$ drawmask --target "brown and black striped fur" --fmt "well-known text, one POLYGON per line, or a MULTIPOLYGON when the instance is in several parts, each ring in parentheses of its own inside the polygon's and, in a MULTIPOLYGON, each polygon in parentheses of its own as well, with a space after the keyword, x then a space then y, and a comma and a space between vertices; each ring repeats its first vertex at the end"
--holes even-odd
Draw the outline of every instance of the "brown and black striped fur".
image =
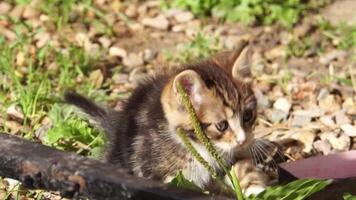
POLYGON ((236 158, 248 147, 253 138, 252 130, 256 115, 256 99, 253 93, 250 80, 250 58, 248 46, 235 51, 221 54, 213 58, 179 68, 170 72, 162 73, 150 78, 138 86, 124 105, 121 112, 109 111, 98 106, 87 99, 75 93, 67 93, 65 97, 66 101, 81 108, 98 122, 104 129, 108 136, 108 147, 106 155, 106 161, 125 168, 137 175, 142 177, 159 179, 163 181, 169 181, 178 171, 182 171, 185 177, 192 180, 201 187, 207 186, 210 182, 210 175, 206 170, 189 152, 176 134, 176 129, 180 127, 187 131, 193 144, 199 152, 217 171, 221 171, 214 160, 194 136, 192 125, 177 92, 176 86, 177 82, 182 83, 189 95, 205 133, 220 152, 225 160, 231 165, 236 162, 236 158))

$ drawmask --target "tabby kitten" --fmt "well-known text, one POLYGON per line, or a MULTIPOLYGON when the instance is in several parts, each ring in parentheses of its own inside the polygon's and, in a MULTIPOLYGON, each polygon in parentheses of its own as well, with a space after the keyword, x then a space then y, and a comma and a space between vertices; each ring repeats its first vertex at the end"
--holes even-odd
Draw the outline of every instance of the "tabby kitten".
POLYGON ((86 112, 103 127, 108 136, 108 147, 106 157, 107 162, 115 164, 141 177, 157 179, 168 182, 176 175, 177 171, 181 170, 184 176, 203 188, 207 187, 211 182, 210 173, 192 156, 176 133, 177 128, 183 128, 187 133, 192 143, 205 160, 209 162, 219 174, 223 174, 222 170, 195 136, 191 122, 177 91, 177 83, 182 84, 187 92, 196 111, 204 131, 226 162, 231 166, 236 163, 235 168, 243 189, 247 193, 257 193, 264 189, 266 182, 266 175, 254 166, 250 158, 243 156, 253 140, 252 128, 256 118, 256 100, 251 85, 251 76, 250 67, 251 53, 248 46, 244 45, 232 52, 223 53, 211 59, 206 60, 157 75, 140 84, 133 92, 131 96, 124 105, 120 112, 103 109, 89 100, 75 93, 66 93, 65 98, 68 103, 73 104, 86 112))

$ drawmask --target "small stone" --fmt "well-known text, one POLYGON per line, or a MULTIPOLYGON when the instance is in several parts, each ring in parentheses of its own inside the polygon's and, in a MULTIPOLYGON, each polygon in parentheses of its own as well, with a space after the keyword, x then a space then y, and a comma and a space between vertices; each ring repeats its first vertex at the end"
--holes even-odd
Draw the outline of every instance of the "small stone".
POLYGON ((152 60, 156 57, 157 53, 149 49, 145 49, 143 54, 143 58, 145 62, 148 62, 152 60))
POLYGON ((336 59, 343 59, 347 56, 347 52, 342 50, 334 50, 330 52, 321 57, 320 56, 319 62, 325 65, 327 65, 332 61, 336 59))
POLYGON ((325 132, 320 135, 320 138, 323 140, 328 140, 331 145, 333 148, 334 149, 340 151, 346 151, 350 149, 351 142, 350 137, 344 134, 339 134, 341 135, 337 136, 338 134, 334 132, 325 132))
POLYGON ((291 103, 285 98, 280 98, 276 100, 273 106, 276 109, 282 111, 286 113, 289 113, 289 111, 291 107, 291 103))
POLYGON ((123 64, 126 66, 131 68, 134 67, 142 66, 144 63, 143 57, 142 54, 130 53, 131 54, 127 54, 129 55, 123 58, 123 64))
POLYGON ((49 33, 43 32, 39 32, 41 33, 37 33, 34 37, 36 41, 37 39, 36 46, 37 48, 41 48, 45 46, 49 41, 50 40, 50 36, 49 33))
POLYGON ((334 95, 328 94, 330 95, 326 95, 328 96, 318 101, 319 106, 327 111, 334 112, 339 111, 341 108, 341 106, 337 101, 336 97, 334 95))
POLYGON ((87 34, 85 33, 77 33, 75 37, 75 39, 77 43, 80 47, 84 47, 89 45, 86 44, 90 43, 90 40, 87 34))
POLYGON ((291 137, 293 137, 291 138, 297 140, 303 143, 304 145, 303 152, 308 153, 310 153, 311 152, 313 143, 316 136, 315 133, 314 133, 310 131, 301 131, 303 132, 298 132, 294 133, 291 137))
POLYGON ((164 11, 165 16, 169 18, 174 16, 178 14, 179 13, 184 12, 180 9, 175 8, 171 8, 164 11))
POLYGON ((180 24, 176 25, 172 27, 172 32, 177 32, 175 33, 180 32, 181 32, 185 30, 186 27, 184 25, 180 24))
POLYGON ((112 46, 114 47, 110 47, 109 51, 109 55, 111 56, 124 58, 128 55, 127 54, 126 50, 116 46, 112 46))
POLYGON ((109 48, 109 47, 111 44, 110 38, 109 40, 107 37, 103 36, 104 37, 100 37, 98 40, 103 47, 105 48, 109 48))
POLYGON ((292 126, 297 127, 302 127, 306 125, 311 122, 312 116, 310 113, 311 112, 304 111, 306 112, 302 112, 298 111, 300 112, 294 112, 293 116, 292 125, 292 126))
POLYGON ((285 121, 287 119, 288 113, 286 113, 280 110, 270 110, 266 112, 266 115, 269 120, 273 123, 278 123, 282 121, 285 121))
POLYGON ((228 49, 230 50, 234 50, 233 49, 238 47, 241 43, 241 41, 244 39, 240 36, 230 35, 226 37, 225 38, 223 41, 224 46, 228 49))
POLYGON ((149 27, 158 29, 163 30, 167 30, 169 25, 169 23, 165 16, 161 14, 153 18, 145 18, 142 20, 142 24, 149 27))
POLYGON ((16 105, 12 105, 10 106, 9 106, 6 112, 6 113, 11 119, 15 120, 20 123, 22 123, 24 119, 24 115, 21 109, 21 108, 16 105))
POLYGON ((20 132, 22 129, 21 123, 20 125, 17 121, 6 121, 5 123, 5 127, 9 128, 10 129, 10 133, 15 135, 19 133, 20 133, 20 132))
POLYGON ((319 93, 317 99, 319 101, 323 100, 324 99, 328 96, 329 96, 329 92, 326 88, 322 88, 319 93))
POLYGON ((330 143, 326 140, 319 140, 313 143, 313 147, 319 152, 321 152, 324 154, 322 155, 327 155, 331 153, 331 149, 332 147, 330 143))
POLYGON ((0 15, 5 15, 10 11, 11 7, 11 5, 9 3, 5 2, 1 2, 0 5, 0 15))
POLYGON ((26 6, 25 8, 22 16, 27 19, 32 18, 38 17, 40 14, 37 9, 31 6, 26 6))
POLYGON ((138 15, 137 8, 135 4, 130 4, 125 11, 125 13, 128 17, 133 18, 137 17, 138 15))
POLYGON ((336 111, 335 118, 336 122, 338 125, 349 124, 351 123, 351 120, 346 116, 345 111, 338 111, 337 113, 336 111))
POLYGON ((24 9, 24 7, 22 6, 15 6, 11 11, 9 15, 10 17, 16 19, 20 19, 23 13, 24 9))
POLYGON ((351 124, 344 124, 340 126, 342 127, 341 128, 346 135, 350 137, 356 137, 356 126, 352 126, 351 124))
POLYGON ((333 119, 332 120, 332 116, 323 116, 320 118, 320 122, 326 126, 330 127, 334 127, 336 125, 333 119))
POLYGON ((26 58, 25 60, 25 56, 23 52, 18 52, 16 56, 16 65, 19 66, 23 66, 25 62, 26 58))
POLYGON ((254 93, 257 99, 257 102, 258 108, 263 109, 264 109, 268 108, 270 104, 269 100, 267 96, 263 94, 261 90, 256 88, 254 91, 254 93))
POLYGON ((190 21, 194 18, 194 16, 191 12, 187 11, 183 11, 183 12, 178 13, 175 15, 174 16, 175 20, 180 23, 184 23, 190 21))

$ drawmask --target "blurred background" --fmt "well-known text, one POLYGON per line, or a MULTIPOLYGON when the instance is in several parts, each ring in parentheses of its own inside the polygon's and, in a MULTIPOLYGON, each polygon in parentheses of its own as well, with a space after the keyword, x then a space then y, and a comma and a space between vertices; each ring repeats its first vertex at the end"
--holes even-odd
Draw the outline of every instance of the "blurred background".
MULTIPOLYGON (((100 132, 74 113, 73 108, 62 104, 62 94, 69 89, 74 89, 102 104, 118 110, 135 86, 148 75, 161 68, 168 68, 199 59, 206 58, 221 50, 231 50, 242 41, 249 41, 254 49, 252 70, 255 80, 255 92, 258 99, 259 115, 255 132, 257 136, 280 143, 288 159, 295 160, 312 156, 356 149, 356 75, 355 58, 356 36, 356 0, 350 0, 160 0, 145 1, 95 0, 0 0, 0 131, 13 134, 57 148, 100 159, 104 140, 100 132)), ((22 188, 19 183, 0 178, 0 199, 61 199, 55 193, 33 190, 29 191, 22 188)))

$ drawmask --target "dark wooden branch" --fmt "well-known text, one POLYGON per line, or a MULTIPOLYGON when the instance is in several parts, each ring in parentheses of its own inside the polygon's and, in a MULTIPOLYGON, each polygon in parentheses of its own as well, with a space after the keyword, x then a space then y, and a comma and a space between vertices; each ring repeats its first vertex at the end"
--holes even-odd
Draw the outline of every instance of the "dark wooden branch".
POLYGON ((132 199, 179 200, 188 199, 197 200, 220 199, 222 200, 227 198, 215 196, 216 197, 209 197, 202 194, 171 187, 155 181, 139 178, 128 174, 124 171, 112 165, 95 160, 89 159, 72 153, 56 150, 38 143, 34 143, 20 138, 3 133, 0 133, 0 176, 16 179, 22 182, 25 187, 33 189, 34 188, 57 191, 60 191, 61 195, 65 197, 72 198, 83 196, 93 199, 107 200, 122 199, 132 199))

